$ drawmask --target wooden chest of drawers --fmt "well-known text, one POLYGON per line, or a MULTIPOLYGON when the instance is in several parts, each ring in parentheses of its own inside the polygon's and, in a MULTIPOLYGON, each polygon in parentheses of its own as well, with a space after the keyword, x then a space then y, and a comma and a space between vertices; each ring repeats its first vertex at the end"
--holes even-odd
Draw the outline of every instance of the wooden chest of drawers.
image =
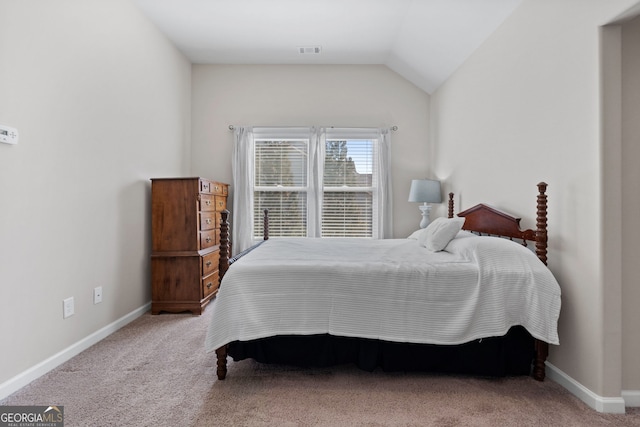
POLYGON ((151 266, 152 296, 152 313, 190 311, 195 314, 201 314, 204 308, 217 293, 219 285, 220 212, 226 209, 228 190, 229 185, 197 177, 194 178, 160 178, 152 179, 152 243, 151 266))

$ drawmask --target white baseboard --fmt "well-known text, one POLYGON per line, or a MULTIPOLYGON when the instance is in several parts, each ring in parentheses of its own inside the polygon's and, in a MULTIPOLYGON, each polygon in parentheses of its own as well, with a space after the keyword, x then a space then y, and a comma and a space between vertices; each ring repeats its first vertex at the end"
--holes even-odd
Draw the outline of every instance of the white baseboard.
POLYGON ((640 407, 640 390, 623 390, 622 393, 621 393, 627 407, 640 407))
POLYGON ((599 412, 605 413, 624 414, 626 400, 622 397, 604 397, 596 394, 572 378, 549 362, 545 362, 547 367, 546 372, 548 378, 563 386, 567 390, 592 408, 599 412))
POLYGON ((0 385, 0 399, 4 399, 21 388, 65 362, 93 345, 142 315, 150 309, 151 303, 149 302, 79 341, 27 370, 6 381, 0 385))

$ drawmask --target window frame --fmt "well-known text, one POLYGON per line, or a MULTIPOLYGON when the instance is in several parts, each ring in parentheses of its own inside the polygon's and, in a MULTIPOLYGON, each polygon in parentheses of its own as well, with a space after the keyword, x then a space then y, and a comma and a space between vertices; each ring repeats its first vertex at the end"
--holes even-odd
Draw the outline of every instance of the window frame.
MULTIPOLYGON (((265 141, 305 141, 307 150, 306 179, 306 186, 275 187, 267 186, 257 186, 257 176, 252 177, 253 222, 253 239, 261 239, 263 230, 262 221, 264 207, 258 203, 257 192, 283 192, 287 191, 306 192, 306 233, 295 237, 318 237, 329 238, 350 237, 375 239, 384 237, 379 235, 379 228, 377 224, 380 210, 384 209, 378 196, 379 192, 382 144, 382 138, 379 129, 369 128, 267 128, 257 131, 254 127, 254 150, 252 154, 254 175, 257 168, 257 161, 256 152, 258 144, 265 141), (371 176, 370 183, 367 187, 352 186, 325 186, 324 182, 326 149, 329 142, 337 140, 371 142, 371 176), (325 233, 324 216, 324 203, 325 193, 365 193, 370 199, 370 214, 367 218, 367 228, 366 235, 354 236, 349 235, 337 236, 331 236, 325 233), (313 176, 313 170, 318 170, 318 177, 313 176)), ((280 234, 270 227, 269 238, 278 238, 280 234)), ((286 223, 281 220, 282 226, 286 227, 286 223)), ((273 219, 270 225, 274 223, 273 219)))
MULTIPOLYGON (((275 234, 276 227, 274 227, 275 221, 270 222, 270 237, 308 237, 309 233, 309 207, 311 200, 310 188, 311 168, 311 164, 309 160, 311 147, 311 142, 309 137, 293 136, 271 136, 262 135, 254 137, 254 148, 253 157, 254 171, 257 170, 257 148, 259 143, 268 141, 275 142, 289 142, 293 141, 306 143, 306 163, 304 179, 305 178, 306 185, 302 186, 284 186, 280 185, 272 186, 256 185, 258 174, 254 172, 253 191, 253 207, 254 239, 260 237, 259 235, 263 230, 263 218, 262 214, 264 207, 259 204, 256 195, 258 192, 267 193, 277 193, 290 192, 305 193, 305 207, 303 228, 305 232, 305 236, 279 236, 275 234)), ((285 221, 279 220, 283 223, 285 221)))
MULTIPOLYGON (((323 172, 322 193, 322 208, 320 232, 321 236, 329 238, 338 237, 377 238, 377 229, 374 225, 377 219, 378 204, 377 191, 379 184, 379 178, 377 173, 375 173, 379 163, 379 157, 380 141, 378 137, 363 137, 362 135, 354 136, 347 136, 347 133, 336 131, 327 136, 324 140, 324 149, 325 151, 330 141, 346 141, 347 144, 356 141, 360 143, 370 143, 370 165, 371 169, 370 176, 370 182, 368 186, 350 186, 346 185, 338 186, 325 186, 325 176, 323 172), (370 200, 368 208, 371 212, 366 216, 367 222, 368 235, 353 235, 356 234, 362 234, 355 231, 347 235, 339 236, 331 236, 330 233, 336 233, 338 229, 325 229, 325 206, 324 202, 326 193, 342 193, 365 194, 370 200)), ((326 172, 326 150, 325 157, 324 172, 326 172)))

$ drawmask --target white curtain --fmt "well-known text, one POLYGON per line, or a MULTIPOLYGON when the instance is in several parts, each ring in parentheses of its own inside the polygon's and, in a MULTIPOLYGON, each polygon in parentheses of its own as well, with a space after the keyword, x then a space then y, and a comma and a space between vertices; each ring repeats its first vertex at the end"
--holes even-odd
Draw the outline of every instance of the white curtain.
POLYGON ((307 228, 309 237, 321 237, 322 213, 322 189, 324 166, 326 132, 324 128, 312 128, 310 139, 310 166, 309 189, 307 200, 308 210, 308 223, 307 228))
POLYGON ((253 239, 254 229, 253 218, 254 154, 254 144, 253 131, 252 127, 234 127, 234 142, 232 158, 233 190, 233 196, 232 249, 234 254, 238 253, 250 247, 254 244, 253 239))
POLYGON ((377 196, 380 203, 377 221, 378 233, 378 238, 393 238, 392 197, 391 166, 391 152, 390 129, 378 129, 379 149, 379 156, 377 176, 379 180, 379 184, 377 187, 377 196))

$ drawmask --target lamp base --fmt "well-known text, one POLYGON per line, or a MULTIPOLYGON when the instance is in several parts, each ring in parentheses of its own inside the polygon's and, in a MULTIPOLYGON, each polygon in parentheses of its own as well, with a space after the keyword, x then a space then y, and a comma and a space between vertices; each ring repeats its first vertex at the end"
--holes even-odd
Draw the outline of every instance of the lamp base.
POLYGON ((419 225, 421 229, 425 228, 429 225, 430 221, 429 215, 430 215, 431 206, 429 205, 425 202, 424 204, 419 206, 419 208, 422 214, 422 219, 419 225))

